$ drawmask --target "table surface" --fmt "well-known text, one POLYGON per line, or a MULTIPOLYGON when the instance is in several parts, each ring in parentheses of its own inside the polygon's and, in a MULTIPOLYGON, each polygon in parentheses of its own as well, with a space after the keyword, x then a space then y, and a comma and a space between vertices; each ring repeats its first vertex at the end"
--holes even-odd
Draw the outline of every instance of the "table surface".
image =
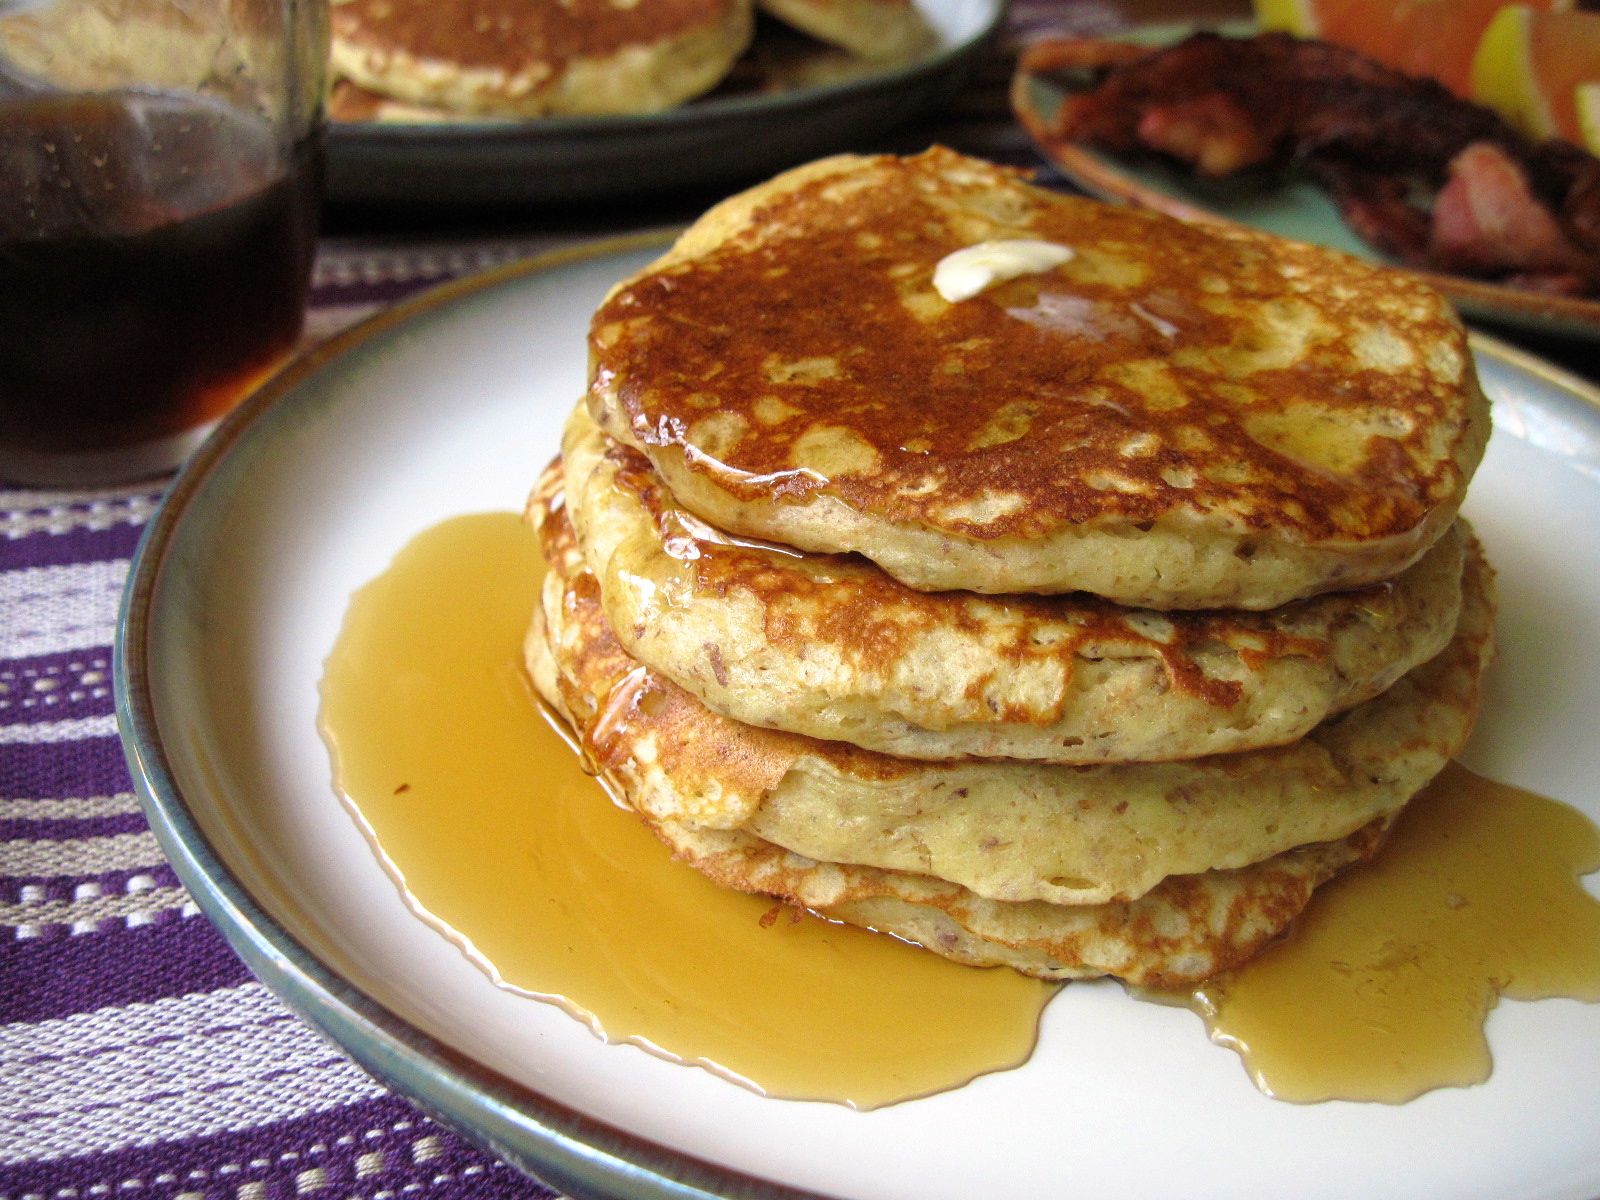
MULTIPOLYGON (((113 489, 0 491, 0 861, 0 1200, 72 1200, 133 1194, 157 1200, 223 1197, 253 1200, 329 1191, 370 1200, 417 1195, 508 1197, 553 1195, 435 1124, 375 1083, 286 1011, 244 968, 195 908, 160 853, 135 801, 116 735, 111 695, 110 647, 121 586, 140 534, 160 503, 165 479, 113 489)), ((599 236, 689 221, 713 197, 689 196, 593 209, 477 213, 341 209, 328 212, 305 338, 311 343, 417 290, 516 258, 599 236)), ((1049 32, 1102 33, 1136 20, 1196 15, 1194 3, 1145 0, 1121 9, 1101 0, 1024 0, 1012 8, 1010 35, 965 92, 934 117, 871 149, 913 150, 935 142, 1039 170, 1046 183, 1056 179, 1009 119, 1003 93, 1015 44, 1049 32)), ((1512 334, 1513 339, 1591 378, 1600 378, 1600 350, 1512 334)), ((1239 15, 1241 6, 1222 0, 1204 15, 1239 15)))

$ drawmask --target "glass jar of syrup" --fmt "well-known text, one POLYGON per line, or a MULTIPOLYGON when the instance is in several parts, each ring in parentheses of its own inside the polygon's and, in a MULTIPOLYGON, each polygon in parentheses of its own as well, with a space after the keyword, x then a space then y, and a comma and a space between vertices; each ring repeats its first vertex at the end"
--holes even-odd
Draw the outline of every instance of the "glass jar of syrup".
POLYGON ((214 422, 287 358, 300 336, 310 278, 320 181, 320 101, 326 50, 321 0, 60 0, 45 4, 0 0, 0 479, 17 483, 91 484, 151 476, 176 466, 214 422))

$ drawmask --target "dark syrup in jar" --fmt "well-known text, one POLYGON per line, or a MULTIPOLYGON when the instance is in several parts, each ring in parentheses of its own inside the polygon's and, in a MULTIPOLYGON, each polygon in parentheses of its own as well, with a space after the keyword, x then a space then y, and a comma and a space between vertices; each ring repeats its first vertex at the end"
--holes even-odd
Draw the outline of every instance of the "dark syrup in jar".
POLYGON ((296 343, 303 323, 320 183, 320 146, 315 140, 287 146, 265 118, 194 98, 130 91, 87 96, 45 96, 0 104, 0 382, 0 456, 101 451, 159 441, 217 418, 280 362, 296 343))

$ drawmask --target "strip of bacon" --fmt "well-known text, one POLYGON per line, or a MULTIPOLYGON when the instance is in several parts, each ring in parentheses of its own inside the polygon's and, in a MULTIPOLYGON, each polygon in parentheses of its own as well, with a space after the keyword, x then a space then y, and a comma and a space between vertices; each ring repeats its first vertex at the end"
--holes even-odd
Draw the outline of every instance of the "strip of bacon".
POLYGON ((1491 111, 1461 100, 1431 80, 1412 78, 1338 46, 1274 33, 1244 40, 1201 34, 1156 52, 1114 43, 1066 42, 1029 47, 1022 69, 1089 69, 1100 73, 1094 87, 1070 96, 1058 114, 1053 136, 1124 154, 1157 151, 1214 178, 1252 167, 1302 167, 1327 187, 1352 228, 1375 246, 1405 264, 1505 280, 1555 291, 1600 291, 1600 162, 1567 142, 1532 143, 1491 111))

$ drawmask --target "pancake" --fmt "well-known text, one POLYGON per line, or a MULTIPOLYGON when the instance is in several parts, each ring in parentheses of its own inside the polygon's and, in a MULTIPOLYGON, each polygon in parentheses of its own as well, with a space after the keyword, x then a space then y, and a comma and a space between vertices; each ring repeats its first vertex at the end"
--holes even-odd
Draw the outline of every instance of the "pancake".
MULTIPOLYGON (((758 21, 752 42, 708 95, 712 98, 775 94, 802 89, 830 86, 882 73, 886 67, 882 62, 863 58, 799 33, 771 19, 758 21)), ((495 117, 403 103, 362 88, 348 79, 334 79, 330 86, 327 105, 328 118, 335 122, 374 122, 382 124, 443 124, 518 119, 504 116, 495 117)))
POLYGON ((374 122, 384 124, 454 124, 504 118, 486 118, 482 115, 451 112, 445 109, 408 104, 393 100, 355 84, 349 80, 340 79, 334 81, 329 91, 326 108, 328 119, 334 122, 374 122))
POLYGON ((361 88, 406 105, 489 116, 602 115, 648 112, 668 108, 713 88, 749 43, 753 18, 751 0, 478 0, 336 0, 331 11, 333 69, 361 88))
POLYGON ((1380 696, 1321 726, 1294 745, 1182 762, 1073 767, 997 760, 925 764, 833 742, 747 725, 716 714, 686 691, 625 654, 605 620, 595 576, 584 564, 552 470, 529 507, 551 566, 543 590, 544 625, 560 671, 562 700, 600 767, 611 773, 634 806, 651 818, 701 829, 742 830, 809 858, 932 875, 994 900, 1098 904, 1141 897, 1168 876, 1247 866, 1304 844, 1337 840, 1396 810, 1439 771, 1465 740, 1476 708, 1479 678, 1493 639, 1488 572, 1475 548, 1470 551, 1459 633, 1448 648, 1380 696))
POLYGON ((591 412, 611 436, 645 452, 683 506, 716 527, 821 553, 859 552, 914 589, 994 593, 1090 591, 1121 604, 1158 608, 1272 608, 1306 596, 1383 581, 1415 562, 1450 524, 1486 443, 1490 422, 1459 321, 1442 298, 1418 282, 1340 254, 1247 231, 1200 226, 1030 187, 1017 173, 937 148, 912 158, 838 156, 799 168, 712 208, 661 260, 612 291, 591 324, 591 412), (948 302, 932 283, 941 260, 972 245, 1021 239, 1070 248, 1070 261, 995 283, 969 299, 948 302))
MULTIPOLYGON (((108 4, 100 0, 54 0, 50 3, 0 5, 0 59, 6 67, 6 102, 33 94, 130 90, 218 93, 222 81, 240 80, 236 94, 218 96, 248 108, 260 101, 255 81, 273 78, 282 70, 282 50, 272 21, 263 28, 237 13, 175 4, 108 4)), ((9 186, 18 186, 20 166, 10 167, 9 186)))
POLYGON ((893 63, 861 56, 806 35, 760 13, 758 4, 757 22, 751 45, 714 92, 717 97, 738 95, 771 94, 794 90, 832 86, 884 73, 893 63))
POLYGON ((626 651, 720 712, 740 721, 920 759, 1001 757, 1067 763, 1169 760, 1283 744, 1300 738, 1328 716, 1369 699, 1445 647, 1455 630, 1460 604, 1462 541, 1452 530, 1394 582, 1315 598, 1264 613, 1129 611, 1086 596, 989 598, 967 592, 916 592, 860 557, 810 555, 729 539, 679 507, 640 453, 604 437, 581 406, 570 420, 564 442, 568 512, 599 584, 609 623, 626 651))
POLYGON ((867 59, 893 61, 909 60, 933 47, 937 38, 911 0, 756 0, 761 10, 814 37, 867 59))
POLYGON ((1247 960, 1285 930, 1308 902, 1314 889, 1345 867, 1374 855, 1393 816, 1380 818, 1345 839, 1296 849, 1244 868, 1170 877, 1140 899, 1124 903, 1077 905, 987 900, 953 884, 926 875, 817 862, 742 832, 701 830, 644 816, 645 823, 680 858, 724 887, 769 895, 838 920, 897 935, 969 966, 1006 966, 1040 978, 1066 980, 1112 975, 1136 985, 1171 989, 1193 984, 1247 960))
MULTIPOLYGON (((772 896, 837 919, 905 937, 942 955, 970 965, 1003 965, 1046 979, 1071 979, 1113 974, 1141 986, 1175 987, 1200 980, 1249 958, 1289 924, 1309 899, 1313 889, 1343 867, 1374 853, 1391 817, 1379 817, 1347 837, 1319 845, 1300 847, 1247 867, 1170 877, 1139 899, 1118 903, 1063 905, 1038 901, 1014 903, 981 898, 962 886, 924 874, 818 861, 795 853, 743 830, 706 828, 661 816, 649 802, 651 785, 631 761, 602 755, 602 779, 679 858, 725 887, 772 896)), ((607 694, 589 689, 604 676, 587 673, 577 681, 557 661, 573 643, 549 635, 540 610, 527 639, 527 662, 536 687, 589 745, 615 717, 607 694)), ((748 748, 728 743, 729 764, 740 762, 748 748)))

